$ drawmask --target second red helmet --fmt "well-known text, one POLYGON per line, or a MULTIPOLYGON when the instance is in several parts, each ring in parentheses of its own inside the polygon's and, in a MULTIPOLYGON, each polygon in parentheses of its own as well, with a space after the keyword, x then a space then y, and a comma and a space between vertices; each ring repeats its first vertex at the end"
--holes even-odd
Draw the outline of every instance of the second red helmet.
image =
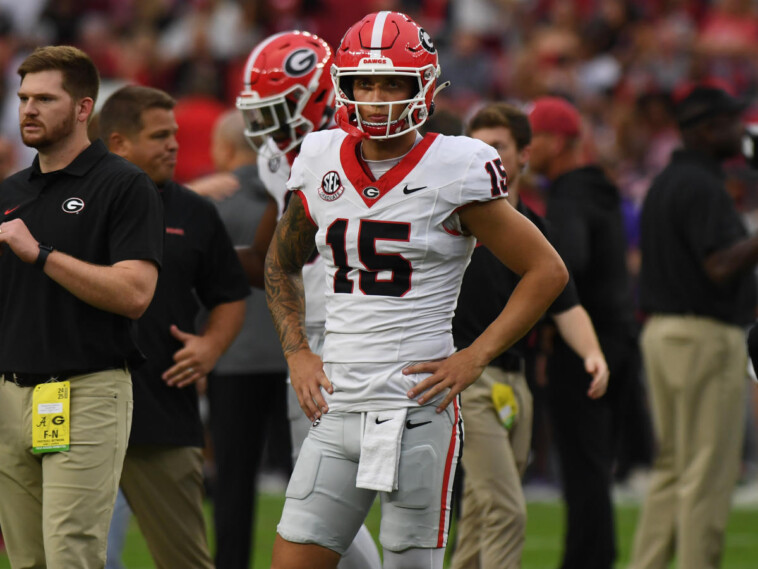
POLYGON ((284 154, 297 147, 308 132, 320 129, 327 125, 333 115, 334 94, 329 71, 333 61, 333 51, 324 40, 308 32, 290 31, 270 36, 255 47, 247 59, 243 76, 244 88, 237 98, 236 105, 244 115, 246 126, 245 135, 256 150, 266 156, 270 155, 272 149, 278 148, 279 153, 284 154), (269 140, 274 140, 275 146, 270 144, 269 140))

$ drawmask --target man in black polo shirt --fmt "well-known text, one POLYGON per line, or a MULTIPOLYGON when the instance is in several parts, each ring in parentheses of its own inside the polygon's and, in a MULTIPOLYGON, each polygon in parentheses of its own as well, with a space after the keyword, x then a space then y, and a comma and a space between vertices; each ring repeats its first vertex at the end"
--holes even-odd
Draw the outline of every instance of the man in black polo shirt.
POLYGON ((536 100, 529 116, 533 134, 529 168, 549 181, 546 216, 555 237, 555 244, 574 280, 579 298, 591 318, 609 367, 611 380, 605 397, 590 401, 585 395, 588 378, 583 364, 563 338, 555 337, 548 363, 547 401, 560 463, 562 488, 567 507, 567 523, 561 569, 611 569, 616 556, 616 543, 611 495, 611 477, 615 450, 619 440, 630 389, 638 379, 638 353, 635 335, 632 298, 626 265, 626 243, 621 214, 619 192, 597 165, 585 164, 581 146, 581 119, 577 109, 566 100, 556 97, 542 97, 536 100))
MULTIPOLYGON (((531 445, 533 400, 526 381, 524 359, 527 343, 523 339, 490 363, 479 378, 460 395, 466 430, 465 450, 462 459, 465 474, 461 516, 458 523, 457 544, 451 565, 452 569, 461 569, 474 566, 513 569, 520 567, 526 527, 526 503, 520 481, 526 469, 531 445)), ((488 326, 505 305, 521 278, 504 265, 485 246, 476 246, 464 276, 452 325, 455 344, 458 350, 468 347, 488 326)), ((531 134, 528 118, 522 111, 508 104, 494 103, 483 108, 472 118, 468 128, 470 136, 488 143, 497 150, 507 174, 509 203, 536 225, 543 233, 547 233, 546 223, 519 199, 520 175, 529 158, 531 134)), ((570 281, 548 310, 559 331, 584 364, 588 386, 585 395, 591 399, 602 397, 608 385, 608 368, 587 312, 579 303, 574 283, 570 281)))
MULTIPOLYGON (((208 550, 202 507, 203 491, 202 459, 203 429, 199 415, 196 383, 207 375, 241 329, 249 287, 231 241, 215 208, 210 202, 172 181, 178 147, 176 140, 177 126, 173 110, 176 101, 162 91, 146 87, 128 86, 117 91, 105 102, 100 117, 100 131, 111 150, 144 169, 159 188, 164 205, 166 226, 164 264, 153 301, 138 323, 139 342, 147 357, 147 363, 135 371, 134 394, 134 419, 121 482, 125 496, 136 516, 158 568, 212 568, 213 563, 208 550), (201 304, 210 311, 205 329, 197 335, 193 326, 201 304)), ((240 437, 239 444, 244 448, 244 433, 230 433, 228 437, 240 437)))
POLYGON ((744 106, 719 87, 703 84, 685 86, 676 94, 675 114, 682 136, 684 148, 675 152, 665 170, 655 179, 644 202, 641 219, 641 250, 640 303, 648 317, 640 341, 652 397, 652 410, 658 446, 653 474, 640 518, 630 567, 635 569, 667 567, 671 557, 676 556, 680 568, 695 569, 719 567, 732 491, 739 475, 743 428, 746 366, 745 326, 754 320, 756 300, 753 272, 758 256, 758 237, 749 237, 725 187, 722 163, 740 152, 743 128, 739 117, 744 106))
POLYGON ((143 359, 133 339, 134 323, 152 300, 162 255, 162 209, 155 187, 142 171, 87 138, 87 127, 99 86, 98 72, 89 57, 73 47, 39 47, 20 65, 19 118, 23 143, 39 151, 31 167, 5 180, 0 187, 0 359, 0 517, 12 567, 104 567, 105 542, 131 423, 132 390, 129 366, 143 359), (70 424, 70 440, 64 436, 70 424))

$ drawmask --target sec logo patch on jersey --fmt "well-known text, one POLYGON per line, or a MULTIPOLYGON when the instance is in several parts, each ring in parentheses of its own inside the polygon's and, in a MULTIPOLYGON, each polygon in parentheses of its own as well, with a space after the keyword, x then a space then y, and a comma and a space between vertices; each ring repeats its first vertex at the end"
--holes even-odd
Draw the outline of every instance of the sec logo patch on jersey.
POLYGON ((329 171, 323 176, 321 185, 318 191, 319 195, 323 200, 331 202, 339 198, 344 191, 344 187, 342 184, 339 174, 335 171, 329 171))
POLYGON ((281 165, 281 158, 279 155, 268 160, 268 168, 271 173, 276 173, 279 169, 281 165))

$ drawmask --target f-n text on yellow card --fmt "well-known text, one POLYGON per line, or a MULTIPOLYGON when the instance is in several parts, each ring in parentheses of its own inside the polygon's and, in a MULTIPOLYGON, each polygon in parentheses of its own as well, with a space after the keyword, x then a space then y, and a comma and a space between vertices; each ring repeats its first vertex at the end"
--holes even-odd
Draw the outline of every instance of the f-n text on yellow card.
POLYGON ((33 395, 32 426, 32 446, 34 454, 65 451, 70 449, 70 381, 44 383, 35 386, 33 395))

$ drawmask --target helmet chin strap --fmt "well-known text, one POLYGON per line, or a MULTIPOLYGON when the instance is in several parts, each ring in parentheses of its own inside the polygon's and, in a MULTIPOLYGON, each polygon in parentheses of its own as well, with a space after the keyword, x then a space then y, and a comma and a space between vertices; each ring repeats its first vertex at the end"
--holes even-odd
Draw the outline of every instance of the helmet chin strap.
POLYGON ((346 132, 351 136, 362 139, 371 137, 369 134, 359 129, 358 127, 351 124, 349 118, 347 106, 342 106, 335 114, 335 121, 338 127, 346 132))

